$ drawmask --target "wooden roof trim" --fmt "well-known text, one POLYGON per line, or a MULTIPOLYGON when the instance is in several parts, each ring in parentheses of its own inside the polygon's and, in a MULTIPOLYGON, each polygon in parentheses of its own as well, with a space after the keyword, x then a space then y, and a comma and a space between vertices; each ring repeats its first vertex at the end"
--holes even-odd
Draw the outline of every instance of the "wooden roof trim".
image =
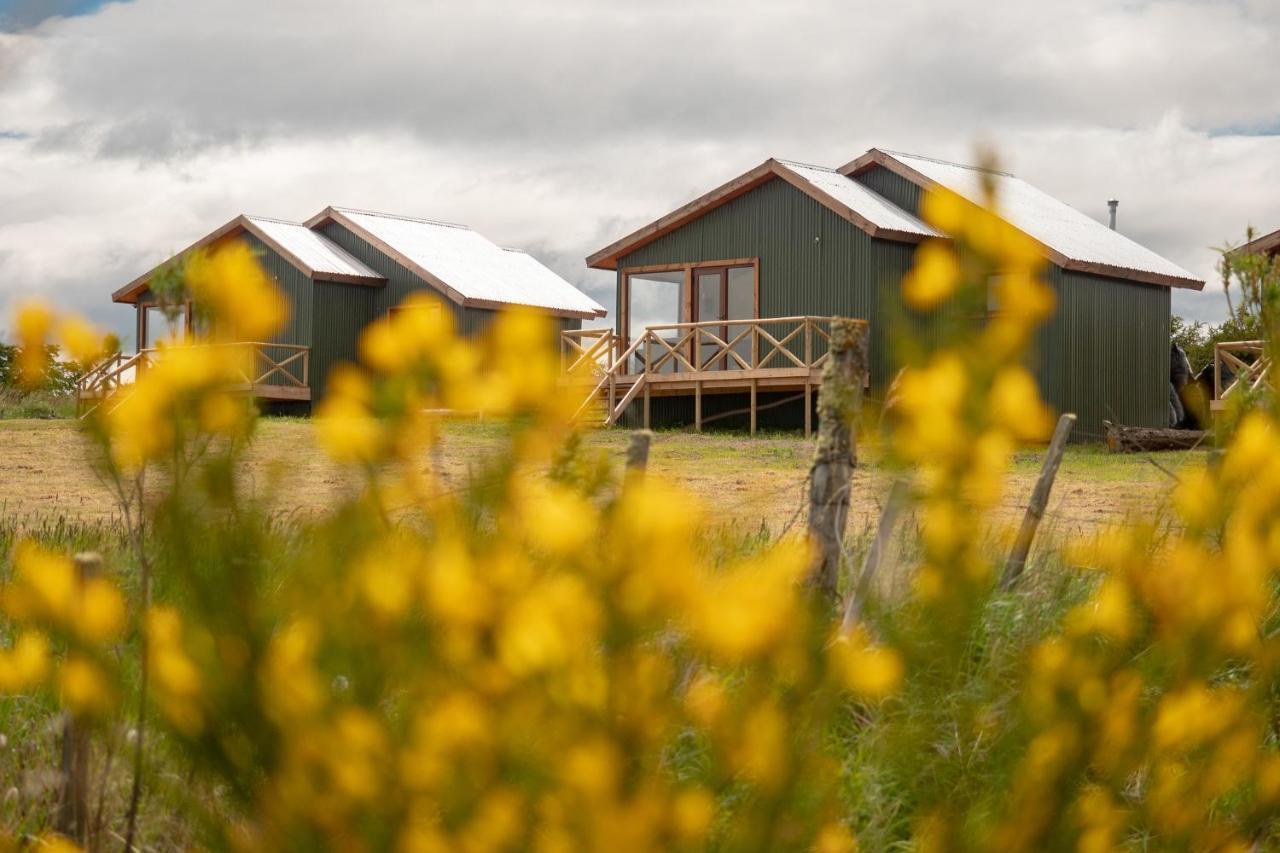
POLYGON ((494 310, 505 310, 517 306, 559 317, 564 317, 578 319, 595 319, 605 316, 608 310, 592 311, 580 311, 569 309, 559 309, 542 306, 503 302, 476 298, 465 298, 461 304, 465 307, 489 309, 494 310))
POLYGON ((193 251, 209 246, 225 238, 230 238, 242 233, 250 233, 283 259, 313 281, 361 284, 368 286, 378 286, 385 283, 385 278, 319 271, 312 268, 274 239, 268 233, 246 216, 242 214, 189 246, 113 293, 112 298, 113 302, 130 303, 135 302, 138 295, 147 285, 153 276, 165 266, 193 251))
POLYGON ((1066 270, 1142 283, 1199 291, 1203 289, 1205 283, 1202 281, 1096 262, 1082 261, 1065 258, 1060 261, 1054 259, 1054 263, 1066 270))
POLYGON ((859 213, 821 189, 776 159, 771 158, 758 166, 646 225, 587 257, 586 262, 589 267, 601 269, 617 269, 620 257, 642 247, 774 178, 780 178, 872 236, 897 241, 917 243, 926 239, 925 235, 877 226, 859 213))
POLYGON ((245 217, 242 215, 235 218, 154 267, 134 280, 113 292, 111 301, 119 303, 134 303, 141 292, 156 274, 175 259, 183 256, 190 252, 207 246, 225 237, 233 236, 244 230, 245 217))
POLYGON ((1280 229, 1256 238, 1240 246, 1235 252, 1246 254, 1264 254, 1280 249, 1280 229))
POLYGON ((912 243, 919 243, 927 239, 928 235, 882 227, 874 223, 789 168, 784 164, 778 163, 777 175, 791 185, 841 216, 872 237, 912 243))
MULTIPOLYGON (((1048 260, 1062 269, 1131 281, 1199 291, 1205 286, 1203 281, 1090 261, 1072 259, 1019 229, 1020 233, 1034 241, 1048 260)), ((873 148, 841 167, 838 171, 848 177, 852 178, 876 166, 882 167, 923 189, 938 186, 937 182, 879 149, 873 148)))
POLYGON ((764 183, 775 176, 777 161, 770 159, 720 186, 601 249, 586 258, 587 267, 602 269, 616 269, 620 257, 673 231, 701 215, 706 211, 723 204, 764 183))

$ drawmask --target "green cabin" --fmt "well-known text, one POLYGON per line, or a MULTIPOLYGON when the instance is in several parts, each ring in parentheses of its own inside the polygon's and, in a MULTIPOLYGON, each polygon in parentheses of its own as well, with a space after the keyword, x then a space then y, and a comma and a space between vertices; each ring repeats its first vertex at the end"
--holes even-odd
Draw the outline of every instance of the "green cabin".
MULTIPOLYGON (((874 148, 838 169, 772 159, 587 257, 590 267, 617 271, 617 296, 608 358, 593 355, 612 376, 597 387, 609 399, 606 421, 698 426, 717 420, 734 425, 810 426, 823 348, 823 322, 833 316, 857 317, 870 322, 870 388, 884 390, 894 371, 890 326, 899 284, 920 241, 941 235, 917 217, 923 190, 939 184, 975 202, 983 198, 983 181, 994 183, 1003 218, 1042 246, 1059 308, 1036 340, 1031 360, 1044 398, 1058 410, 1077 413, 1077 439, 1101 439, 1104 419, 1137 426, 1166 427, 1169 409, 1171 288, 1203 288, 1193 274, 1011 174, 874 148)), ((606 332, 589 330, 565 335, 569 348, 583 354, 606 332)))
MULTIPOLYGON (((408 294, 424 290, 437 296, 442 309, 452 311, 462 334, 473 335, 485 329, 499 310, 511 306, 533 307, 554 317, 560 332, 579 328, 583 320, 606 316, 605 309, 524 251, 500 247, 469 227, 428 220, 331 206, 303 223, 253 216, 239 216, 113 293, 113 302, 135 305, 137 351, 131 358, 141 367, 161 340, 188 337, 195 331, 189 306, 167 313, 157 305, 149 286, 151 279, 187 252, 233 240, 245 241, 256 253, 263 267, 287 296, 291 308, 288 323, 272 340, 243 342, 254 349, 254 375, 246 378, 246 390, 267 404, 304 411, 323 396, 327 377, 337 363, 355 361, 358 336, 364 327, 390 315, 408 294)), ((108 378, 101 389, 82 389, 82 395, 108 390, 112 383, 108 378)), ((102 376, 120 375, 130 368, 117 365, 102 376)))

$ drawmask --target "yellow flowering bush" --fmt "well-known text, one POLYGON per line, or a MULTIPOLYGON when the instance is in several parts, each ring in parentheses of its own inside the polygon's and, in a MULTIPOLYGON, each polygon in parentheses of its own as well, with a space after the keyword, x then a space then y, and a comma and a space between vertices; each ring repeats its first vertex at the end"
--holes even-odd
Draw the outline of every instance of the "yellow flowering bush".
MULTIPOLYGON (((1036 328, 1054 309, 1037 246, 985 206, 932 190, 921 214, 951 240, 926 242, 903 288, 904 322, 928 331, 905 349, 883 418, 885 463, 907 477, 920 528, 901 570, 910 582, 901 596, 873 596, 853 630, 842 632, 803 582, 813 556, 804 537, 714 539, 699 505, 653 474, 619 476, 581 447, 572 421, 580 393, 560 376, 547 319, 531 312, 505 312, 481 339, 459 338, 446 306, 402 311, 364 331, 358 363, 335 373, 314 418, 318 444, 362 485, 320 516, 282 521, 238 477, 256 415, 238 395, 234 341, 271 335, 288 308, 243 247, 194 256, 181 273, 201 319, 193 345, 173 345, 86 423, 119 498, 131 552, 124 565, 84 578, 68 556, 23 540, 1 591, 0 693, 47 697, 101 730, 127 719, 142 789, 166 792, 194 844, 226 849, 565 850, 688 850, 1019 849, 1225 849, 1272 843, 1280 795, 1280 756, 1274 751, 1275 577, 1280 561, 1280 443, 1270 414, 1245 417, 1222 457, 1186 475, 1171 499, 1177 527, 1124 529, 1036 564, 1037 583, 1001 593, 988 531, 1014 451, 1046 437, 1054 422, 1022 360, 1036 328), (503 424, 506 443, 459 487, 438 477, 433 460, 440 409, 480 411, 503 424)), ((21 325, 40 353, 49 334, 94 337, 70 321, 37 311, 21 325)), ((136 808, 119 830, 134 839, 136 808)), ((34 836, 49 825, 12 827, 34 836)))

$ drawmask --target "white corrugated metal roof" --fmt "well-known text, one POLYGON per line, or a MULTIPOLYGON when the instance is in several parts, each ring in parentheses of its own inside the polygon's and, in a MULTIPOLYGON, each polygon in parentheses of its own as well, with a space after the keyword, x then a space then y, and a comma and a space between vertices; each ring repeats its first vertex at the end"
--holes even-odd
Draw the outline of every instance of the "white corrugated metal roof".
POLYGON ((1151 273, 1199 282, 1195 275, 1128 238, 1013 175, 899 152, 883 151, 889 156, 933 181, 976 203, 982 202, 984 173, 994 181, 1000 216, 1015 227, 1071 260, 1151 273))
POLYGON ((381 280, 383 277, 326 237, 302 224, 264 217, 245 216, 251 222, 282 248, 315 272, 381 280))
POLYGON ((916 217, 852 179, 841 174, 834 169, 779 159, 780 163, 838 201, 851 209, 877 227, 921 236, 939 236, 937 231, 916 217))
POLYGON ((464 226, 345 208, 332 208, 456 291, 465 299, 535 307, 558 311, 604 314, 605 309, 564 279, 522 251, 503 249, 480 234, 464 226))

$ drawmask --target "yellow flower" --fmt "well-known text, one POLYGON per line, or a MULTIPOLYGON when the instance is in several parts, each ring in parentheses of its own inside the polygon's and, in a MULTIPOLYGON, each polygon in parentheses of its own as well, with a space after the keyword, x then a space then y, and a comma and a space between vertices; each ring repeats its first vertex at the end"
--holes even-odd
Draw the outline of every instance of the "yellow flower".
POLYGON ((694 639, 710 653, 728 662, 743 662, 771 652, 795 624, 797 595, 796 586, 807 567, 809 552, 802 542, 784 539, 765 555, 717 573, 706 579, 704 592, 693 603, 689 616, 694 639))
POLYGON ((1110 577, 1103 581, 1090 600, 1069 613, 1066 618, 1066 626, 1069 633, 1080 635, 1097 634, 1121 642, 1127 640, 1133 632, 1133 621, 1131 599, 1128 588, 1121 579, 1110 577))
POLYGON ((57 334, 65 351, 74 361, 83 366, 89 366, 103 355, 105 335, 80 317, 64 317, 58 324, 57 334))
POLYGON ((903 279, 902 287, 904 299, 909 306, 919 311, 933 310, 953 295, 960 279, 960 266, 952 247, 939 240, 927 240, 918 247, 912 268, 903 279))
POLYGON ((548 485, 544 487, 530 487, 520 498, 522 523, 532 544, 536 547, 549 553, 561 556, 570 556, 587 547, 597 536, 597 516, 594 508, 585 498, 568 488, 548 485))
POLYGON ((348 463, 373 461, 378 458, 385 438, 382 424, 372 414, 353 401, 341 399, 329 399, 320 404, 317 413, 317 435, 321 445, 335 461, 348 463))
POLYGON ((705 838, 710 831, 716 812, 716 804, 713 796, 705 789, 700 787, 683 790, 676 795, 672 802, 671 811, 671 822, 673 831, 677 839, 686 842, 698 842, 705 838))
POLYGON ((87 579, 81 592, 79 612, 76 619, 75 628, 82 638, 91 643, 102 643, 118 638, 124 628, 126 615, 124 601, 116 586, 104 578, 98 577, 87 579))
POLYGON ((242 241, 236 240, 213 249, 194 252, 185 262, 184 277, 193 300, 213 314, 213 326, 222 337, 230 340, 253 341, 266 340, 282 328, 288 317, 289 307, 284 295, 261 267, 249 246, 242 241))
POLYGON ((856 695, 870 700, 881 700, 891 695, 898 689, 905 671, 901 657, 892 649, 872 645, 863 631, 859 630, 851 636, 841 636, 834 641, 829 651, 832 665, 843 686, 856 695))
POLYGON ((104 712, 111 706, 112 700, 111 688, 106 678, 97 665, 85 658, 77 655, 70 655, 62 665, 59 676, 60 699, 63 705, 76 715, 94 715, 104 712))
POLYGON ((200 429, 205 432, 216 435, 233 436, 240 434, 251 420, 246 400, 238 400, 228 392, 217 391, 204 396, 200 399, 198 416, 200 429))
POLYGON ((814 842, 812 849, 813 853, 854 853, 859 849, 856 840, 847 826, 842 823, 828 823, 821 828, 814 842))
POLYGON ((48 641, 43 634, 32 631, 24 631, 18 637, 12 649, 7 651, 0 650, 0 693, 17 693, 31 690, 43 681, 49 669, 50 650, 48 641))
POLYGON ((1036 275, 1024 271, 1010 273, 998 276, 993 283, 996 293, 996 299, 1000 311, 1025 324, 1039 323, 1051 315, 1055 306, 1056 298, 1053 290, 1036 275))
POLYGON ((946 234, 956 234, 963 230, 966 223, 976 210, 975 206, 951 190, 935 185, 927 190, 921 200, 921 216, 929 224, 946 234))
POLYGON ((47 354, 45 349, 54 317, 52 310, 45 303, 33 300, 23 304, 18 310, 15 324, 18 349, 18 381, 23 387, 32 388, 37 387, 44 382, 47 368, 47 354))
POLYGON ((70 558, 47 550, 25 539, 16 547, 15 562, 19 583, 6 590, 5 609, 12 617, 47 620, 66 625, 73 616, 78 581, 75 566, 70 558))
POLYGON ((1048 438, 1053 428, 1053 419, 1050 411, 1041 401, 1035 380, 1023 367, 1010 366, 1002 369, 993 382, 989 397, 992 418, 994 422, 1004 427, 1017 439, 1025 442, 1040 441, 1048 438))
POLYGON ((708 673, 704 673, 694 680, 685 693, 684 704, 690 719, 700 726, 709 730, 714 728, 723 719, 729 708, 729 704, 723 685, 718 678, 708 673))
POLYGON ((318 644, 318 632, 314 624, 304 619, 296 619, 271 639, 258 675, 266 712, 279 726, 286 728, 316 713, 324 702, 324 687, 311 661, 318 644))
POLYGON ((400 330, 391 320, 371 323, 363 330, 358 341, 359 357, 364 364, 384 374, 391 374, 407 369, 415 355, 411 342, 402 337, 400 330))
POLYGON ((788 763, 788 721, 774 703, 765 701, 748 711, 741 721, 737 741, 732 750, 731 759, 736 769, 750 782, 768 791, 779 783, 788 763))

